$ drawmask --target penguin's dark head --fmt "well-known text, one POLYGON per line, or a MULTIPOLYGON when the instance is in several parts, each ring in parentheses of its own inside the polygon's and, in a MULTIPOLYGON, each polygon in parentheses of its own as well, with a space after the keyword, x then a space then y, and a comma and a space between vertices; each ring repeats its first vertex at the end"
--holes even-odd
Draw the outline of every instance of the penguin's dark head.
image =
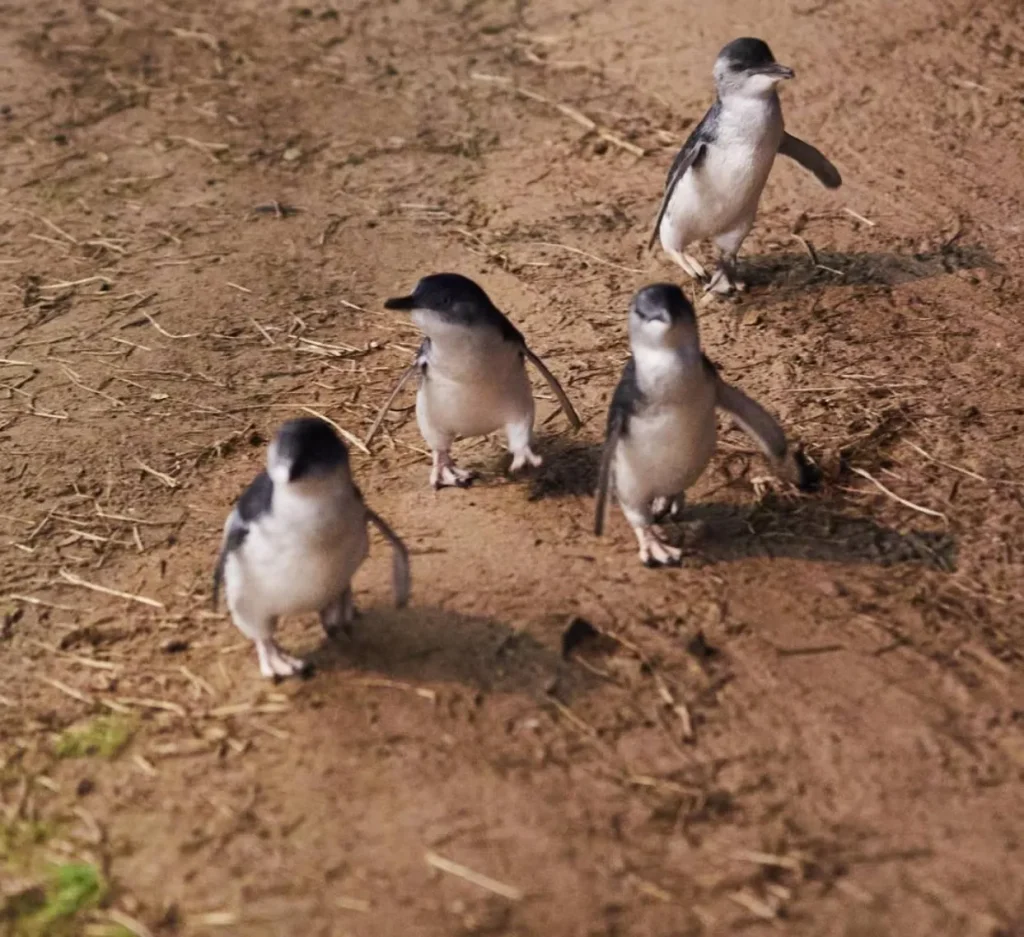
POLYGON ((278 429, 268 451, 268 472, 275 483, 291 483, 332 476, 341 471, 348 472, 349 457, 346 446, 332 427, 324 420, 312 417, 306 417, 287 421, 278 429))
POLYGON ((692 305, 677 284, 659 283, 644 287, 636 293, 630 305, 629 328, 631 342, 633 346, 700 349, 699 334, 695 313, 692 305))
POLYGON ((752 97, 763 97, 774 92, 776 85, 780 82, 794 77, 793 70, 777 63, 767 43, 757 38, 743 37, 731 41, 720 52, 714 65, 714 77, 719 96, 723 98, 733 95, 752 97))
POLYGON ((493 304, 484 290, 472 280, 459 274, 449 273, 427 275, 419 280, 412 293, 406 296, 387 299, 384 304, 387 309, 409 311, 417 325, 424 329, 432 321, 438 321, 448 324, 470 326, 487 319, 493 304))

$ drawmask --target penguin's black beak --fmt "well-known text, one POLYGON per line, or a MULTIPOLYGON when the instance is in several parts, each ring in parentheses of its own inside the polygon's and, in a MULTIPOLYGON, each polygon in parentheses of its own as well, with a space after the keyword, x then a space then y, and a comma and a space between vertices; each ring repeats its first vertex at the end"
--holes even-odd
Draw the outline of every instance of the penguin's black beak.
POLYGON ((413 295, 386 299, 383 306, 390 310, 397 310, 408 311, 415 308, 415 300, 413 295))
POLYGON ((776 78, 782 80, 787 80, 795 77, 795 72, 790 68, 777 63, 773 63, 759 68, 755 70, 755 74, 760 74, 776 78))

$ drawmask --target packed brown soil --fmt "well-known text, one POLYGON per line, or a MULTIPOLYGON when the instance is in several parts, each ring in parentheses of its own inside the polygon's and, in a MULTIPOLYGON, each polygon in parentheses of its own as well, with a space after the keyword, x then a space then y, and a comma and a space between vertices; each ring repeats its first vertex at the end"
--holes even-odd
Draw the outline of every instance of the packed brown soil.
MULTIPOLYGON (((7 831, 34 821, 39 855, 96 862, 112 886, 103 904, 72 924, 83 935, 112 915, 128 933, 313 937, 689 937, 769 932, 818 937, 1007 937, 1024 933, 1024 552, 1024 355, 1020 335, 1024 293, 1024 5, 1008 0, 711 3, 449 0, 317 4, 128 0, 106 4, 16 0, 0 5, 0 810, 7 831), (540 384, 539 473, 510 481, 500 439, 463 443, 459 458, 485 476, 472 490, 433 492, 412 413, 395 412, 370 456, 352 449, 359 486, 413 549, 413 604, 391 608, 388 549, 378 540, 356 583, 362 616, 348 644, 328 647, 314 618, 284 625, 284 646, 317 660, 314 678, 274 685, 260 679, 253 651, 209 597, 222 522, 282 419, 315 410, 361 438, 417 342, 415 329, 381 303, 439 269, 477 278, 564 382, 586 425, 573 435, 540 384), (683 277, 660 252, 642 251, 674 151, 710 102, 713 55, 736 35, 761 35, 798 75, 782 92, 788 127, 833 158, 846 182, 831 193, 791 162, 777 162, 742 259, 752 288, 741 300, 700 309, 703 342, 726 376, 770 407, 825 472, 824 488, 807 497, 764 482, 768 467, 729 429, 690 509, 707 527, 679 570, 645 570, 619 513, 602 540, 591 534, 596 455, 608 400, 626 353, 625 307, 640 284, 683 277), (56 739, 107 714, 134 733, 120 754, 57 758, 56 739), (562 658, 562 634, 576 616, 606 634, 562 658)), ((37 862, 9 849, 0 901, 37 862)))

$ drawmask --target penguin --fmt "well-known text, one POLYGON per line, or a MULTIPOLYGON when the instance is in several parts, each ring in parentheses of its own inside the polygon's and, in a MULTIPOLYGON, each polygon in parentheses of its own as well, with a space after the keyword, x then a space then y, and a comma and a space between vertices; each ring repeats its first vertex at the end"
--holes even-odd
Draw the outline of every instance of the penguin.
POLYGON ((761 194, 777 153, 789 157, 814 174, 823 185, 833 190, 843 183, 839 172, 819 150, 785 131, 777 84, 794 77, 793 69, 777 63, 767 43, 757 38, 738 38, 727 44, 717 56, 713 71, 717 98, 676 155, 669 172, 661 204, 648 245, 649 251, 658 237, 665 252, 692 278, 704 283, 706 291, 722 296, 744 287, 736 280, 736 258, 741 245, 753 226, 761 194), (719 265, 710 279, 702 265, 684 251, 689 244, 709 238, 713 239, 719 252, 719 265))
POLYGON ((273 637, 278 616, 316 611, 329 638, 346 632, 355 615, 351 579, 369 553, 367 522, 376 526, 393 547, 393 587, 398 608, 407 605, 410 590, 409 551, 387 523, 367 506, 351 475, 347 448, 329 424, 319 418, 300 418, 285 422, 277 431, 268 449, 266 467, 244 490, 227 519, 213 580, 213 604, 216 609, 222 584, 232 619, 241 632, 255 643, 261 675, 272 679, 307 672, 306 663, 284 652, 273 637))
POLYGON ((813 490, 821 476, 799 449, 792 450, 781 427, 766 410, 720 376, 715 365, 702 353, 694 309, 677 285, 661 283, 642 287, 631 300, 628 323, 631 352, 611 400, 597 484, 595 534, 602 535, 609 491, 613 491, 638 540, 640 560, 647 566, 679 565, 683 550, 668 543, 654 524, 666 517, 678 518, 684 506, 686 490, 696 483, 709 463, 716 449, 716 410, 722 409, 753 439, 782 478, 805 490, 813 490))
POLYGON ((448 486, 468 487, 475 474, 456 466, 449 451, 456 437, 482 436, 503 428, 512 457, 510 472, 515 473, 527 466, 539 467, 543 459, 532 450, 535 405, 525 363, 528 359, 544 377, 574 431, 582 423, 560 384, 539 357, 529 349, 522 334, 494 304, 479 284, 459 274, 441 273, 421 277, 410 295, 385 300, 385 308, 410 312, 413 322, 426 334, 412 365, 402 374, 364 441, 368 447, 397 393, 415 371, 421 376, 416 404, 417 425, 433 456, 430 484, 436 489, 448 486))

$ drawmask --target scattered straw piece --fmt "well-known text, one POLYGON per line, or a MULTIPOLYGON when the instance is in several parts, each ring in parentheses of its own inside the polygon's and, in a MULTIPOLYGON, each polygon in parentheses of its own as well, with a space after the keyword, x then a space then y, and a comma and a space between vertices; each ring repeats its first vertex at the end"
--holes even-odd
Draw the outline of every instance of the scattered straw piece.
POLYGON ((728 896, 731 901, 749 911, 757 917, 763 920, 775 920, 777 916, 777 911, 763 901, 747 891, 740 891, 731 894, 728 896))
POLYGON ((350 681, 351 685, 367 687, 399 689, 408 692, 412 692, 421 697, 436 702, 436 692, 430 689, 416 686, 398 681, 380 678, 362 678, 350 681))
POLYGON ((291 709, 290 704, 277 702, 263 704, 243 703, 229 704, 217 707, 209 711, 208 715, 213 718, 226 718, 237 715, 248 714, 277 714, 287 712, 291 709))
POLYGON ((881 491, 886 495, 897 502, 911 509, 927 515, 937 517, 948 523, 948 519, 945 514, 909 501, 897 495, 885 486, 866 471, 857 467, 850 466, 852 471, 871 482, 881 491))
POLYGON ((97 504, 96 511, 97 516, 106 519, 128 522, 134 524, 153 526, 166 526, 178 523, 179 522, 174 520, 162 521, 146 520, 116 513, 105 512, 97 504))
POLYGON ((294 736, 289 732, 264 723, 255 719, 251 719, 248 724, 254 728, 280 741, 288 741, 294 736))
POLYGON ((802 865, 798 859, 788 856, 783 856, 752 850, 739 850, 732 853, 733 857, 739 860, 753 863, 758 865, 788 869, 797 872, 802 872, 802 865))
POLYGON ((220 911, 216 912, 211 912, 190 916, 190 920, 199 925, 210 927, 225 927, 232 926, 238 922, 239 918, 237 913, 225 911, 220 911))
POLYGON ((871 228, 877 227, 877 223, 866 218, 858 213, 847 207, 843 207, 843 212, 871 228))
POLYGON ((158 771, 153 764, 140 754, 137 753, 133 755, 133 762, 138 766, 141 771, 149 776, 154 777, 158 775, 158 771))
POLYGON ((639 878, 635 880, 635 884, 638 891, 665 903, 671 903, 674 899, 671 893, 670 893, 651 882, 639 878))
POLYGON ((63 289, 95 282, 102 282, 109 285, 115 282, 106 277, 97 275, 73 281, 67 281, 44 285, 37 287, 41 290, 63 289))
POLYGON ((197 687, 201 691, 206 693, 212 697, 216 697, 216 692, 209 682, 195 674, 187 667, 183 665, 179 667, 179 672, 197 687))
POLYGON ((169 139, 178 140, 194 148, 208 156, 214 163, 218 163, 217 153, 226 151, 230 148, 228 144, 200 141, 190 137, 184 136, 172 135, 169 139))
POLYGON ((371 910, 372 906, 370 902, 365 900, 346 896, 339 896, 334 899, 334 905, 340 909, 354 911, 362 913, 367 913, 371 910))
POLYGON ((512 79, 506 77, 474 72, 469 76, 474 80, 496 85, 528 99, 553 107, 565 116, 587 130, 595 133, 603 139, 639 158, 645 156, 645 150, 600 125, 574 107, 555 101, 540 94, 515 85, 512 79))
POLYGON ((62 567, 58 573, 67 583, 103 594, 136 602, 160 609, 166 608, 165 604, 150 598, 113 589, 89 582, 71 573, 62 567))
POLYGON ((146 925, 124 913, 115 909, 109 909, 106 914, 110 921, 124 929, 132 933, 138 937, 153 937, 153 933, 146 925))
POLYGON ((522 242, 528 244, 532 244, 536 246, 564 250, 586 258, 594 262, 620 270, 629 273, 644 273, 641 269, 624 266, 575 247, 554 242, 548 242, 541 241, 537 242, 522 242))
POLYGON ((164 329, 153 317, 148 311, 142 309, 142 315, 160 334, 172 339, 185 339, 195 337, 200 333, 190 333, 174 334, 164 329))
POLYGON ((957 472, 982 482, 986 482, 989 480, 979 474, 967 469, 962 468, 947 462, 938 459, 927 452, 912 442, 906 441, 908 446, 930 461, 949 469, 957 472))
POLYGON ((68 696, 87 705, 91 705, 95 702, 91 697, 57 680, 40 675, 41 680, 68 696))
POLYGON ((249 316, 249 320, 252 324, 267 342, 270 345, 276 345, 266 328, 259 323, 253 318, 249 316))
POLYGON ((167 474, 159 471, 151 467, 137 458, 135 458, 136 464, 145 472, 158 480, 167 487, 174 489, 178 488, 178 483, 174 478, 167 474))
POLYGON ((519 889, 478 873, 467 867, 447 859, 433 852, 427 852, 424 857, 428 865, 439 870, 463 879, 484 889, 513 901, 523 900, 523 892, 519 889))
POLYGON ((171 712, 183 716, 187 715, 185 709, 178 704, 156 699, 149 698, 119 697, 118 702, 127 705, 142 708, 156 709, 171 712))
POLYGON ((72 607, 51 602, 34 597, 11 593, 3 597, 5 599, 18 601, 43 607, 72 612, 78 612, 79 609, 72 607))
POLYGON ((205 45, 216 53, 219 49, 219 45, 217 39, 210 34, 205 32, 185 29, 176 27, 172 27, 170 31, 176 38, 197 41, 205 45))
POLYGON ((29 643, 46 651, 62 658, 75 661, 89 668, 110 671, 117 671, 121 669, 121 665, 107 661, 87 657, 62 650, 35 639, 27 638, 29 643))

